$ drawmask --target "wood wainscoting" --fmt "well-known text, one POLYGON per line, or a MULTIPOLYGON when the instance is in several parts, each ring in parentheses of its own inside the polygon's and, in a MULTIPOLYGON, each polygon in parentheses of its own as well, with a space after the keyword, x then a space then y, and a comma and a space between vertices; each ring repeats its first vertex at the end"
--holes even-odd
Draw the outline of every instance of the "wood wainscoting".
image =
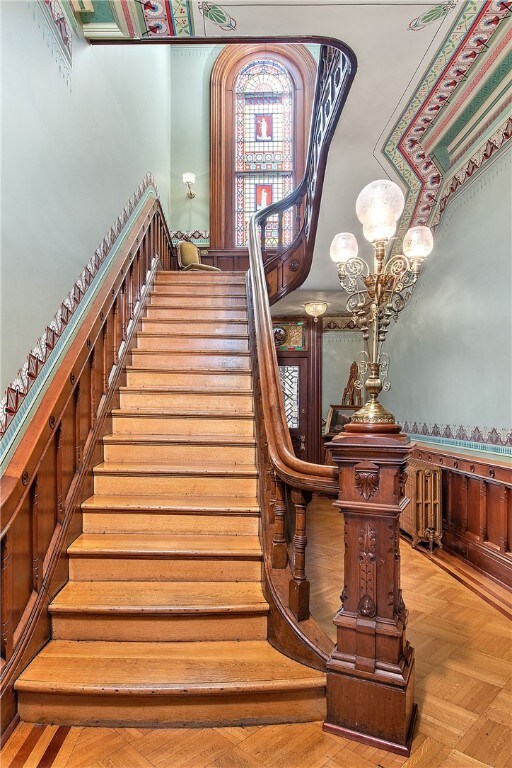
POLYGON ((449 552, 462 558, 485 574, 510 588, 512 584, 512 469, 510 462, 495 455, 472 452, 456 452, 442 446, 417 443, 413 449, 410 457, 442 469, 442 474, 443 546, 449 552))

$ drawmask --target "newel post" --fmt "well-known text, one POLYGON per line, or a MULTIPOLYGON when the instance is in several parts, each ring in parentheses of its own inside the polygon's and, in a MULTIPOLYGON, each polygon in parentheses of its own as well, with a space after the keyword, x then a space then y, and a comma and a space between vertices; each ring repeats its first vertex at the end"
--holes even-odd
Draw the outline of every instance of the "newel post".
POLYGON ((345 533, 344 578, 341 607, 334 619, 337 630, 337 642, 327 666, 327 713, 324 730, 405 755, 409 755, 416 710, 413 699, 414 687, 414 651, 405 638, 407 614, 400 587, 399 516, 409 500, 405 498, 405 464, 409 449, 409 440, 405 434, 351 433, 347 431, 336 437, 328 446, 339 469, 339 497, 335 504, 344 515, 345 533))

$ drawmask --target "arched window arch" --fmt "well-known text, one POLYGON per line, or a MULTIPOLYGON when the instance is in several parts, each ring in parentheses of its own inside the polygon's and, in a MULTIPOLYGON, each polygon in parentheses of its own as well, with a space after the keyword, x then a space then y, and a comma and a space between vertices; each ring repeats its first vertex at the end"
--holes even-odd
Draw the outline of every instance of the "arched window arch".
MULTIPOLYGON (((284 197, 296 186, 303 174, 316 71, 315 61, 307 49, 300 44, 226 46, 217 59, 212 70, 211 85, 210 246, 215 249, 243 248, 246 244, 248 220, 254 211, 284 197)), ((285 238, 291 238, 291 222, 285 222, 285 238)))

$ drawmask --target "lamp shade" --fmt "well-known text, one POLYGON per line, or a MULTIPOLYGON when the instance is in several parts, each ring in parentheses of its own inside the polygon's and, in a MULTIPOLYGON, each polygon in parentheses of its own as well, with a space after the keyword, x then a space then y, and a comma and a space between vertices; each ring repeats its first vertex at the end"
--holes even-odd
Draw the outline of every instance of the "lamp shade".
POLYGON ((422 259, 428 256, 431 252, 433 248, 433 238, 431 230, 425 226, 417 226, 409 229, 406 234, 403 240, 403 252, 405 256, 411 259, 422 259))
POLYGON ((355 236, 351 233, 340 233, 335 236, 330 247, 330 257, 334 263, 338 263, 346 261, 350 258, 356 257, 358 253, 358 244, 355 236))
POLYGON ((324 314, 328 307, 328 303, 323 301, 314 301, 303 304, 307 314, 316 318, 324 314))
POLYGON ((191 184, 195 184, 196 180, 196 176, 194 173, 190 172, 186 172, 184 173, 183 174, 183 183, 186 184, 190 183, 191 184))
POLYGON ((377 202, 373 204, 371 216, 367 219, 363 225, 363 235, 368 241, 373 243, 384 240, 388 240, 395 234, 397 223, 390 208, 383 204, 377 202))
MULTIPOLYGON (((388 180, 376 180, 365 186, 356 200, 356 213, 360 222, 366 227, 369 233, 375 228, 385 224, 384 229, 389 231, 391 219, 397 222, 403 211, 405 202, 403 193, 398 185, 388 180)), ((379 239, 386 239, 384 236, 379 239)), ((371 241, 375 241, 372 236, 371 241)))

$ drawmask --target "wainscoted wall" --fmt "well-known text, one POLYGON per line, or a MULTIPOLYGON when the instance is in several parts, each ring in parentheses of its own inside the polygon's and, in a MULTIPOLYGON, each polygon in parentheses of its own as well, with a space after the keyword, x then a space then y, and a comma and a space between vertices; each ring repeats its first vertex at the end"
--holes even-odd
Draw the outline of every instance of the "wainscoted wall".
POLYGON ((357 356, 362 347, 360 333, 342 330, 324 330, 322 337, 322 419, 326 418, 330 404, 341 404, 341 400, 349 375, 350 367, 353 361, 357 360, 357 356))
POLYGON ((169 214, 170 134, 170 55, 166 46, 136 47, 93 47, 74 36, 69 85, 56 63, 33 2, 0 3, 2 17, 1 46, 4 65, 2 72, 2 338, 1 393, 5 390, 105 234, 147 172, 153 172, 165 211, 169 214))
POLYGON ((382 397, 383 402, 410 431, 450 445, 489 448, 504 453, 512 450, 512 393, 510 389, 512 305, 510 298, 511 272, 511 237, 510 228, 512 151, 505 149, 493 159, 452 198, 435 233, 435 250, 426 265, 411 303, 390 331, 388 344, 392 363, 390 392, 382 397))

